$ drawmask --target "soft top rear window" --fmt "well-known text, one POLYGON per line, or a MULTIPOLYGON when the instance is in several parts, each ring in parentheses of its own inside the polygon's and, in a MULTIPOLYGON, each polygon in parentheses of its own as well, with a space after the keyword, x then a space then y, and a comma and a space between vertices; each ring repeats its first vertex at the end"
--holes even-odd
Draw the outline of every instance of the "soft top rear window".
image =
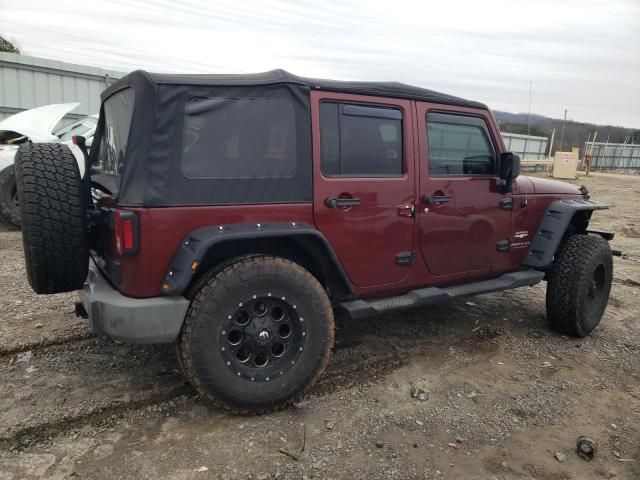
POLYGON ((113 94, 105 101, 103 106, 104 116, 104 127, 100 147, 98 160, 102 167, 104 173, 114 175, 120 175, 124 167, 126 152, 134 105, 134 92, 132 88, 125 88, 113 94))

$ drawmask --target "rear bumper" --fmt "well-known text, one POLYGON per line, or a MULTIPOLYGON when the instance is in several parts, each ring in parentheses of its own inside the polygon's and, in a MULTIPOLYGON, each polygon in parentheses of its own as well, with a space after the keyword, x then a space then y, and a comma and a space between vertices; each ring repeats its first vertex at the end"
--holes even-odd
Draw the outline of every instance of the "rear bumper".
POLYGON ((180 331, 190 302, 183 297, 159 297, 140 299, 126 297, 112 287, 97 267, 93 260, 90 260, 89 272, 83 289, 79 291, 80 300, 89 317, 92 330, 97 337, 106 337, 125 343, 143 344, 156 343, 170 343, 176 339, 180 331))

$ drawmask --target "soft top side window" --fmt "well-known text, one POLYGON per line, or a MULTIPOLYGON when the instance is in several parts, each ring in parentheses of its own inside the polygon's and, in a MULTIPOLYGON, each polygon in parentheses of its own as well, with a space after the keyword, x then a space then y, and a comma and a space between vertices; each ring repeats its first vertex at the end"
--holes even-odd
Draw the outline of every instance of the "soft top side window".
POLYGON ((429 112, 427 117, 428 156, 429 174, 435 176, 464 175, 495 175, 497 171, 495 150, 491 141, 487 124, 483 118, 467 115, 429 112))
POLYGON ((190 179, 278 179, 291 178, 295 175, 297 166, 296 147, 296 122, 294 109, 288 99, 276 97, 272 98, 196 98, 190 99, 185 108, 181 168, 184 175, 190 179))
POLYGON ((321 170, 325 176, 401 176, 403 171, 402 111, 396 108, 331 102, 320 102, 320 126, 321 170))

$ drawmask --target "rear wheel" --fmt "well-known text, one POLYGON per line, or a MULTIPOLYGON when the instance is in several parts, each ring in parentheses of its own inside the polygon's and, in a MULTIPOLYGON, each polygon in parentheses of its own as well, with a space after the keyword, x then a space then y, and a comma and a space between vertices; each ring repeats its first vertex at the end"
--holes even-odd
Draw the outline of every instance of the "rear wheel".
POLYGON ((1 172, 0 173, 0 217, 9 223, 19 227, 20 225, 20 214, 16 180, 15 177, 15 169, 14 165, 10 165, 1 172))
POLYGON ((36 144, 28 143, 20 146, 16 158, 16 182, 22 222, 22 234, 28 280, 35 292, 41 294, 50 294, 72 291, 82 288, 87 275, 89 262, 88 233, 83 187, 75 157, 67 146, 62 144, 36 144))
POLYGON ((552 328, 562 333, 576 337, 585 337, 599 324, 607 304, 611 287, 613 266, 611 252, 608 242, 599 236, 589 235, 574 235, 564 243, 557 254, 550 271, 546 297, 547 305, 547 316, 552 328))
POLYGON ((316 278, 298 264, 282 258, 264 256, 247 258, 229 266, 205 282, 195 294, 182 330, 178 352, 187 377, 199 392, 220 406, 237 413, 263 413, 284 407, 302 396, 320 376, 329 361, 333 346, 334 324, 332 308, 326 293, 316 278))

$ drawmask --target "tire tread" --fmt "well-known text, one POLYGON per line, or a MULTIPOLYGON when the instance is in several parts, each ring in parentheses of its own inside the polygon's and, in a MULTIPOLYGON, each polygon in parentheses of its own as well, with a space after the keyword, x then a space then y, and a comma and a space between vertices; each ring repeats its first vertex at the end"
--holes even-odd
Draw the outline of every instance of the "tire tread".
POLYGON ((88 244, 88 233, 82 183, 75 157, 68 147, 62 144, 37 144, 27 143, 19 148, 16 159, 16 177, 22 222, 23 243, 28 280, 35 292, 41 294, 51 294, 72 291, 82 288, 88 272, 89 253, 88 244))
MULTIPOLYGON (((610 248, 606 240, 599 236, 586 235, 574 235, 568 238, 561 247, 551 267, 546 295, 547 316, 552 328, 562 333, 576 337, 584 337, 590 332, 585 328, 582 307, 586 303, 581 285, 590 280, 590 267, 593 258, 604 254, 608 260, 608 272, 612 271, 612 264, 610 248)), ((607 288, 610 288, 610 272, 607 288)))

